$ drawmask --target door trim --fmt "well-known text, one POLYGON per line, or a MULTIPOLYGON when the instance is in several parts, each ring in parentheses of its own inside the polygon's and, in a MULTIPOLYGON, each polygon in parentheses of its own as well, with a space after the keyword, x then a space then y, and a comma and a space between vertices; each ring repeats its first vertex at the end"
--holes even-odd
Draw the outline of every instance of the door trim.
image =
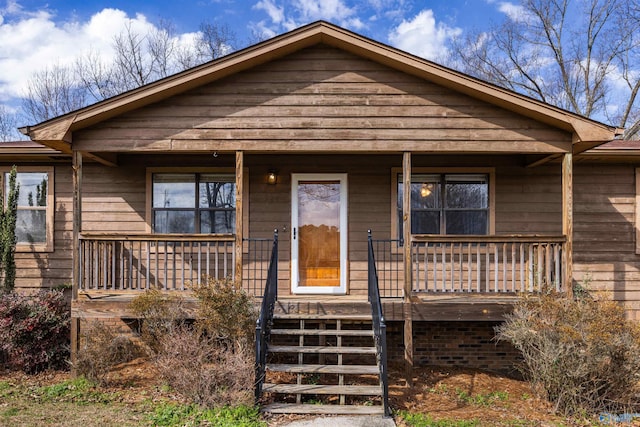
POLYGON ((294 294, 317 294, 344 295, 347 293, 348 271, 348 185, 346 173, 295 173, 291 175, 291 228, 292 232, 291 241, 291 292, 294 294), (340 277, 339 286, 314 286, 299 286, 298 257, 298 237, 293 235, 297 232, 298 226, 298 183, 301 181, 339 181, 340 185, 340 211, 339 215, 340 229, 340 277))

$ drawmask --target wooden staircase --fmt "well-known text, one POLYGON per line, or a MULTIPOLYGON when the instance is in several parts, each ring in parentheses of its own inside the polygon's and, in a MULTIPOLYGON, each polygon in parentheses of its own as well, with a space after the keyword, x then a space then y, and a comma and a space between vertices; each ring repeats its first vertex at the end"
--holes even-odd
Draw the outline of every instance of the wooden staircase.
POLYGON ((274 313, 274 319, 267 348, 266 380, 262 387, 263 401, 270 402, 262 407, 262 411, 271 413, 384 415, 379 367, 377 361, 371 315, 347 315, 343 314, 327 315, 274 313))

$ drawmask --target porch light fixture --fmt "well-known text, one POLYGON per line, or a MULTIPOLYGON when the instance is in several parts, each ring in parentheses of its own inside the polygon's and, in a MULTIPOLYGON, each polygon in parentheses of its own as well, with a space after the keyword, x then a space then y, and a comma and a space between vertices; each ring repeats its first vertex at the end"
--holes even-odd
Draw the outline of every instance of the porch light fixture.
POLYGON ((275 185, 277 182, 277 175, 276 171, 272 170, 270 170, 267 175, 267 183, 270 185, 275 185))
POLYGON ((420 193, 421 197, 425 198, 432 194, 433 184, 429 183, 423 183, 420 189, 420 193))

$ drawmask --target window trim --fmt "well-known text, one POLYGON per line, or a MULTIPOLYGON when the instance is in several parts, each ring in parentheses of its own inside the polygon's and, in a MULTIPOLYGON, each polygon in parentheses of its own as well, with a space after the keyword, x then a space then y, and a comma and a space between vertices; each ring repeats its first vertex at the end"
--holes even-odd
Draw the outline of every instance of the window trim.
MULTIPOLYGON (((25 253, 32 252, 54 252, 54 246, 55 197, 55 166, 16 166, 17 173, 45 173, 48 175, 47 192, 47 205, 45 211, 46 230, 45 228, 46 241, 43 243, 36 243, 16 242, 15 253, 21 252, 25 253)), ((1 190, 4 196, 5 204, 7 199, 7 194, 5 194, 5 174, 11 171, 11 166, 0 166, 0 171, 1 175, 0 180, 1 190)))
MULTIPOLYGON (((437 174, 441 175, 452 174, 487 174, 489 183, 489 197, 488 204, 489 216, 488 231, 487 235, 495 235, 495 168, 479 167, 470 167, 466 168, 458 167, 443 168, 429 167, 416 167, 411 170, 411 175, 420 174, 437 174)), ((398 193, 397 188, 398 178, 402 176, 403 172, 403 168, 391 168, 391 240, 401 240, 403 236, 398 236, 398 222, 397 201, 398 193)))
MULTIPOLYGON (((227 174, 234 176, 235 183, 235 168, 231 167, 227 168, 211 168, 185 167, 181 168, 173 167, 154 167, 146 169, 146 223, 145 227, 148 234, 152 234, 152 217, 153 173, 199 173, 204 174, 208 173, 227 174)), ((248 168, 243 168, 243 188, 242 201, 243 205, 242 226, 242 232, 244 236, 249 236, 249 173, 248 168)), ((202 235, 195 232, 193 235, 202 235)), ((236 235, 226 233, 223 235, 236 235)), ((209 233, 204 234, 209 235, 209 233)))

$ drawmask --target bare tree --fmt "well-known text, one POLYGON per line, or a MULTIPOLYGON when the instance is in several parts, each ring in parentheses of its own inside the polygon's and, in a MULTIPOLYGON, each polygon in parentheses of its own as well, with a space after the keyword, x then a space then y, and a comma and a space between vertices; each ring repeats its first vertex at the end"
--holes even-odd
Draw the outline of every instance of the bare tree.
POLYGON ((216 59, 229 53, 234 50, 235 38, 234 32, 226 25, 215 24, 210 22, 205 21, 200 24, 200 30, 196 44, 196 48, 200 62, 205 62, 216 59))
POLYGON ((37 123, 82 107, 89 103, 96 102, 139 87, 183 70, 230 53, 234 49, 235 36, 228 26, 202 22, 199 33, 190 41, 181 39, 176 35, 174 25, 168 20, 163 20, 146 32, 138 31, 129 24, 113 40, 114 61, 109 62, 103 60, 97 52, 90 51, 78 57, 72 67, 56 65, 47 68, 35 74, 29 81, 27 92, 23 99, 23 108, 27 119, 37 123))
POLYGON ((17 131, 17 122, 15 113, 10 112, 8 108, 3 105, 0 105, 0 141, 11 141, 19 139, 19 135, 17 131))
POLYGON ((91 50, 75 59, 74 70, 77 78, 87 92, 89 102, 96 102, 116 95, 126 89, 126 86, 118 83, 113 65, 103 61, 98 52, 91 50))
POLYGON ((85 91, 74 78, 74 74, 72 70, 67 67, 59 65, 53 65, 42 70, 34 74, 28 83, 26 93, 23 99, 23 109, 28 119, 38 122, 44 121, 56 116, 75 110, 84 106, 86 98, 85 91))
POLYGON ((508 16, 505 21, 486 32, 475 32, 454 42, 450 52, 449 64, 471 74, 560 107, 590 117, 606 117, 622 127, 626 125, 633 110, 638 103, 637 96, 640 79, 640 63, 638 56, 640 52, 640 21, 629 14, 630 5, 627 0, 521 0, 518 16, 508 16), (625 94, 625 99, 611 99, 612 85, 619 85, 624 80, 629 89, 625 94), (614 103, 622 106, 614 114, 610 111, 609 106, 614 103))

